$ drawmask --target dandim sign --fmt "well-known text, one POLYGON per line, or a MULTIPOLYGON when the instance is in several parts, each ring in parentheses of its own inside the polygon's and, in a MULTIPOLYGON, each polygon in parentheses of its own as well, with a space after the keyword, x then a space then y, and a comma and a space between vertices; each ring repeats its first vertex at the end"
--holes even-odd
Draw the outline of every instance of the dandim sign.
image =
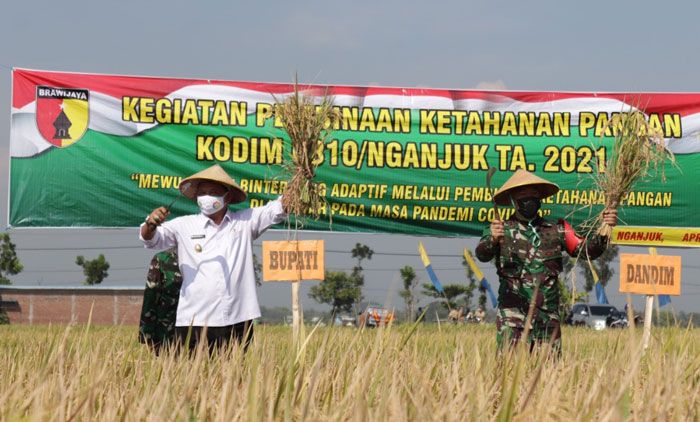
POLYGON ((285 281, 318 280, 324 280, 324 240, 309 240, 305 241, 263 241, 263 281, 285 281))
POLYGON ((670 295, 681 295, 681 256, 675 256, 651 255, 640 254, 620 254, 620 292, 653 295, 665 294, 670 295))

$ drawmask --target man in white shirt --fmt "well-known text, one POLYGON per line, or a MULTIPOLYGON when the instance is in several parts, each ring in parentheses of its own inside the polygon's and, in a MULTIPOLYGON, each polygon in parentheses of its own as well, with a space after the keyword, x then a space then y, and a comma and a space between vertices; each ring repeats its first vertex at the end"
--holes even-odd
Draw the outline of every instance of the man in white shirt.
POLYGON ((176 246, 178 250, 179 264, 183 279, 176 315, 176 336, 182 345, 189 338, 187 346, 192 350, 205 334, 210 350, 226 345, 232 337, 246 348, 252 339, 253 329, 252 320, 261 316, 256 292, 253 259, 252 242, 270 226, 281 222, 287 217, 281 199, 274 200, 264 206, 233 212, 228 210, 228 205, 244 201, 247 195, 218 164, 180 181, 180 190, 183 195, 197 202, 201 212, 195 215, 186 215, 166 222, 169 211, 164 207, 157 208, 150 213, 140 228, 140 238, 148 249, 165 249, 176 246))

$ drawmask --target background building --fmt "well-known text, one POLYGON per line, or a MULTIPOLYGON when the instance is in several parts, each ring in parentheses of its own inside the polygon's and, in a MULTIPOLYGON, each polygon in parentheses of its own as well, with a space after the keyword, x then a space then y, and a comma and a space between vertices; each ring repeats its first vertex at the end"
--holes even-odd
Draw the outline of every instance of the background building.
POLYGON ((11 324, 63 324, 76 323, 83 324, 89 321, 93 324, 102 325, 138 325, 143 297, 143 287, 97 287, 93 286, 61 287, 0 286, 0 306, 7 314, 11 324))

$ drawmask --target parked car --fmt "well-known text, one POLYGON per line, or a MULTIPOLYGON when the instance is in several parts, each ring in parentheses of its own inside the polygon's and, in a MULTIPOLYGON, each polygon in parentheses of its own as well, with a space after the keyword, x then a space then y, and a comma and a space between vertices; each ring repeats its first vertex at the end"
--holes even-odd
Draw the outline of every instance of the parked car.
POLYGON ((606 325, 611 328, 626 328, 629 326, 628 319, 626 312, 622 311, 614 311, 606 318, 606 325))
POLYGON ((356 324, 356 319, 353 315, 345 314, 339 314, 335 316, 334 325, 337 326, 345 326, 354 327, 356 324))
POLYGON ((325 326, 326 326, 326 324, 321 317, 317 316, 315 316, 310 319, 310 325, 315 326, 317 325, 322 327, 325 326))
POLYGON ((620 312, 612 305, 598 304, 575 304, 566 319, 565 322, 571 325, 578 326, 586 326, 598 330, 605 330, 608 326, 608 321, 613 322, 620 312))
POLYGON ((375 306, 368 306, 364 311, 360 313, 359 318, 359 323, 360 327, 377 327, 383 325, 388 325, 392 323, 394 319, 394 313, 386 308, 375 306))

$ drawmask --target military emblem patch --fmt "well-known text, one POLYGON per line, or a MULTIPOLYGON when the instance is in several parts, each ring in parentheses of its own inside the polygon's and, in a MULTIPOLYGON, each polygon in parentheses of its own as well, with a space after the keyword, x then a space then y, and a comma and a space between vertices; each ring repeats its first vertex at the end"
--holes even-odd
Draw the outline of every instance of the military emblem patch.
POLYGON ((43 138, 57 147, 66 147, 80 140, 87 130, 89 117, 89 91, 85 89, 64 88, 44 86, 37 86, 36 97, 36 124, 43 138))

